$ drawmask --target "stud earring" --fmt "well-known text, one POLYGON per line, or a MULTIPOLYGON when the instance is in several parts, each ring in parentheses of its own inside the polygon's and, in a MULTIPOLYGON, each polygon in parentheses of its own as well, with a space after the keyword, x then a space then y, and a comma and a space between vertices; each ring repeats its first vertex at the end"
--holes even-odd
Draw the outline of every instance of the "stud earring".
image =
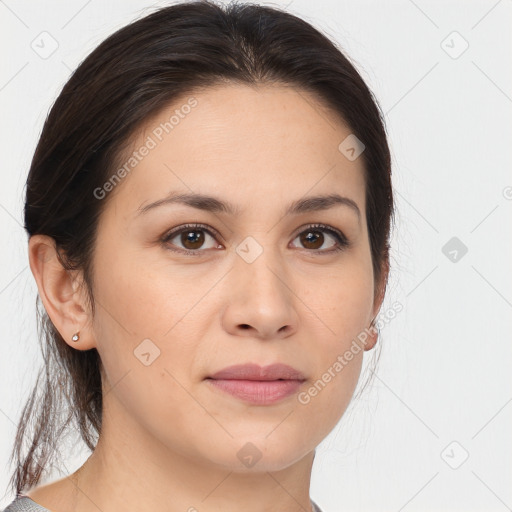
POLYGON ((78 342, 79 340, 79 332, 75 333, 72 337, 72 341, 74 342, 78 342))

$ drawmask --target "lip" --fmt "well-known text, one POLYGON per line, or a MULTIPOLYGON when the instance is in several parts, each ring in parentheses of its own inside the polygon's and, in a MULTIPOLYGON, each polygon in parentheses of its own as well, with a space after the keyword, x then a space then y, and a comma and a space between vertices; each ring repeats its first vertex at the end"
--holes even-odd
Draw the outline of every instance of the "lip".
POLYGON ((279 363, 261 367, 258 364, 252 363, 244 364, 230 366, 225 368, 208 377, 212 379, 234 380, 271 381, 282 379, 283 380, 305 380, 305 376, 301 372, 290 366, 285 364, 279 363))
POLYGON ((213 386, 246 402, 261 405, 268 405, 278 402, 295 393, 306 379, 302 373, 291 366, 279 363, 262 367, 256 364, 247 364, 230 366, 206 378, 213 386))

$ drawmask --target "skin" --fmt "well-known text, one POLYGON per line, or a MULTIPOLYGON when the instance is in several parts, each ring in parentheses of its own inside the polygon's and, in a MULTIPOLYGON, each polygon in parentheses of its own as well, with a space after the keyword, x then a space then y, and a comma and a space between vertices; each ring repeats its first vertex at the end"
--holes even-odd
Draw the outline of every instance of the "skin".
MULTIPOLYGON (((193 93, 199 104, 102 200, 108 201, 99 223, 93 273, 96 314, 93 319, 80 286, 80 275, 65 272, 56 258, 53 240, 39 234, 29 239, 29 263, 46 310, 67 344, 78 350, 98 349, 104 368, 104 402, 103 427, 97 449, 78 471, 65 478, 30 491, 31 498, 55 512, 173 511, 225 512, 310 511, 309 485, 316 446, 332 431, 348 406, 361 371, 363 349, 307 404, 300 404, 296 394, 269 406, 254 406, 213 388, 204 378, 229 365, 252 362, 264 365, 282 361, 302 371, 307 378, 300 391, 308 390, 346 350, 377 314, 383 298, 374 282, 365 211, 365 187, 362 158, 350 162, 337 147, 352 131, 306 92, 275 85, 223 85, 193 93), (208 212, 180 204, 164 205, 137 216, 138 208, 164 197, 170 191, 210 194, 241 208, 239 216, 208 212), (351 198, 358 205, 361 217, 345 205, 337 205, 323 211, 284 216, 285 207, 302 197, 335 193, 351 198), (173 228, 189 223, 202 223, 213 228, 202 244, 186 246, 179 234, 166 243, 159 240, 173 228), (352 244, 338 252, 327 252, 338 243, 328 232, 320 231, 320 242, 307 246, 304 240, 310 223, 322 223, 341 230, 352 244), (248 236, 252 236, 264 251, 250 264, 234 250, 248 236), (147 367, 134 354, 134 350, 148 337, 160 350, 160 355, 147 367), (236 455, 250 441, 262 455, 257 463, 247 468, 236 455), (200 251, 199 256, 173 252, 170 247, 200 251), (81 340, 75 344, 70 337, 79 330, 81 340)), ((186 98, 161 111, 134 136, 132 149, 140 147, 155 127, 186 102, 186 98)), ((371 333, 364 350, 373 348, 377 336, 371 333)))

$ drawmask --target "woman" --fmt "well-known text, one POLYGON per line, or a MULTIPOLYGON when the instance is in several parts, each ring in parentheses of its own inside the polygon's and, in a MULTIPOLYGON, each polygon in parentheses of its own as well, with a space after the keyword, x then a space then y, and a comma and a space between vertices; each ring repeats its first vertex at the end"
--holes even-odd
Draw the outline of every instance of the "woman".
POLYGON ((137 510, 196 511, 320 511, 308 494, 315 448, 339 422, 351 399, 360 374, 364 351, 373 349, 379 335, 374 323, 385 294, 389 265, 389 238, 393 212, 390 155, 380 109, 360 75, 335 45, 305 21, 274 8, 246 4, 222 6, 202 1, 168 6, 115 32, 87 57, 66 84, 48 116, 26 180, 25 227, 29 236, 29 262, 40 293, 46 369, 43 401, 29 400, 21 416, 13 452, 16 468, 11 481, 17 496, 6 511, 29 510, 63 512, 137 510), (92 454, 77 471, 58 481, 39 486, 65 427, 74 422, 92 454), (27 453, 23 453, 29 422, 38 419, 27 453), (62 422, 60 400, 68 407, 69 416, 62 422))

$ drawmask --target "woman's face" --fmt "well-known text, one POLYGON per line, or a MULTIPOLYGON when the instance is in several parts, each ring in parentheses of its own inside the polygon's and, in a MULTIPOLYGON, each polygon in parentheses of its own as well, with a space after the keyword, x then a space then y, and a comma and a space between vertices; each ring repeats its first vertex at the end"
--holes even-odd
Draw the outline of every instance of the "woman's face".
POLYGON ((110 423, 141 437, 145 445, 165 447, 175 454, 238 471, 283 469, 312 452, 339 421, 351 398, 360 373, 363 351, 352 343, 368 327, 380 304, 374 304, 374 284, 365 210, 365 187, 362 158, 355 158, 339 146, 352 132, 306 93, 289 87, 224 85, 190 94, 149 121, 116 171, 118 175, 96 195, 107 203, 99 224, 94 259, 94 293, 96 312, 91 331, 101 358, 107 380, 104 401, 110 423), (239 396, 222 389, 226 381, 208 379, 226 367, 248 363, 264 366, 279 363, 289 365, 303 374, 303 382, 238 383, 239 396), (356 207, 342 201, 315 199, 336 194, 351 200, 356 207), (337 238, 337 230, 350 243, 345 247, 337 238), (165 201, 182 194, 182 200, 165 201), (329 229, 309 226, 320 223, 329 229), (278 395, 285 388, 292 394, 278 395), (352 353, 350 362, 343 354, 352 353))

